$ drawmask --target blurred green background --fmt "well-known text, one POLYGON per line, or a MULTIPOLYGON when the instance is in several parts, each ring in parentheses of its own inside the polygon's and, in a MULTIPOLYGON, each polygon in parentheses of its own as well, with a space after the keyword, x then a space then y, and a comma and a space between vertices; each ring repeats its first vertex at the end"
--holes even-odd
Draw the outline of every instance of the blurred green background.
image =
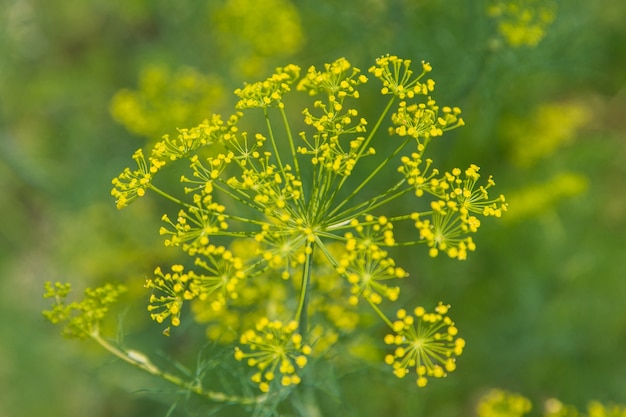
MULTIPOLYGON (((213 112, 228 112, 235 101, 231 92, 245 80, 264 78, 277 66, 293 62, 305 68, 345 56, 356 66, 366 70, 378 56, 387 53, 433 64, 437 101, 462 107, 466 125, 434 144, 435 158, 443 169, 475 163, 496 178, 498 190, 507 196, 511 209, 502 220, 485 220, 477 238, 478 250, 465 262, 428 258, 423 249, 397 260, 411 273, 415 302, 426 306, 442 300, 453 305, 452 316, 469 344, 454 374, 419 391, 410 380, 387 383, 381 372, 364 369, 342 379, 343 402, 327 409, 327 415, 418 416, 473 416, 476 400, 492 386, 522 393, 532 399, 539 416, 542 402, 551 397, 582 408, 590 399, 626 403, 626 25, 626 4, 622 0, 514 1, 539 21, 520 20, 535 38, 529 44, 506 37, 506 18, 493 8, 495 1, 391 0, 333 1, 165 0, 2 0, 0 8, 0 416, 165 416, 171 399, 159 393, 168 387, 112 361, 94 345, 61 339, 58 329, 44 322, 40 311, 48 306, 41 296, 45 280, 71 281, 78 290, 108 280, 127 282, 132 297, 144 297, 143 282, 155 265, 176 255, 162 247, 158 232, 161 209, 156 199, 142 199, 129 209, 118 212, 110 195, 110 180, 131 162, 131 152, 180 127, 191 127, 213 112)), ((148 350, 162 338, 143 335, 145 303, 122 312, 138 343, 148 350)))

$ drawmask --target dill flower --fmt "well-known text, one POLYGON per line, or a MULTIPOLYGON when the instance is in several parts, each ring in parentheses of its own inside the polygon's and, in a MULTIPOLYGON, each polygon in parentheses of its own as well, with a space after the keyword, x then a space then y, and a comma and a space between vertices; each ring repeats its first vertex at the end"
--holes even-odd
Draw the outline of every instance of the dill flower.
POLYGON ((384 216, 377 218, 371 215, 366 215, 364 221, 360 223, 356 218, 349 223, 355 229, 357 236, 351 232, 345 233, 346 243, 346 251, 339 261, 340 267, 336 270, 345 276, 347 280, 352 286, 352 295, 348 301, 352 304, 357 304, 358 295, 375 304, 380 304, 384 297, 394 302, 398 297, 400 290, 398 286, 389 287, 386 282, 391 280, 404 278, 409 275, 403 268, 397 267, 394 260, 388 256, 388 252, 381 249, 379 245, 393 246, 395 242, 392 223, 384 216))
POLYGON ((259 107, 261 108, 270 106, 274 104, 280 105, 282 96, 286 93, 290 91, 290 86, 299 76, 300 68, 294 64, 281 68, 277 68, 275 74, 263 81, 246 85, 242 88, 235 90, 235 94, 242 99, 237 103, 236 108, 242 109, 259 107))
POLYGON ((457 337, 458 330, 447 314, 449 306, 440 302, 430 314, 422 307, 415 307, 413 316, 403 309, 398 310, 396 314, 397 320, 392 323, 393 332, 386 335, 384 339, 385 343, 396 347, 393 353, 385 356, 385 362, 393 367, 393 373, 400 378, 405 377, 413 368, 417 376, 416 384, 420 387, 425 387, 430 377, 439 378, 447 376, 447 372, 453 372, 456 368, 456 357, 462 354, 465 343, 464 339, 457 337))
POLYGON ((435 82, 429 79, 424 82, 419 81, 428 73, 432 70, 432 66, 424 61, 421 62, 422 71, 418 76, 414 77, 414 73, 411 67, 412 60, 403 59, 396 56, 386 55, 376 59, 376 65, 371 67, 369 71, 382 81, 383 85, 381 92, 383 94, 391 94, 395 95, 401 99, 408 98, 412 98, 417 94, 425 95, 434 90, 435 82))
POLYGON ((234 355, 237 360, 246 359, 248 365, 257 368, 257 372, 252 375, 251 380, 259 385, 259 389, 263 392, 268 392, 272 381, 279 381, 282 386, 297 385, 302 380, 296 371, 305 367, 308 361, 307 357, 311 352, 311 347, 303 342, 302 334, 296 333, 299 324, 295 321, 284 323, 278 320, 272 321, 264 317, 257 323, 255 328, 244 332, 240 339, 240 345, 249 347, 249 351, 245 351, 236 346, 234 355))
POLYGON ((233 340, 235 332, 241 332, 234 356, 256 369, 252 379, 266 393, 277 379, 284 386, 297 384, 309 356, 329 348, 341 337, 353 332, 361 321, 360 301, 394 331, 384 341, 397 345, 395 353, 385 359, 401 377, 414 367, 421 387, 431 377, 441 377, 455 369, 455 358, 462 353, 464 340, 456 337, 456 327, 446 315, 448 306, 440 304, 432 314, 417 308, 413 317, 400 310, 396 322, 387 317, 384 304, 399 302, 402 281, 410 274, 391 257, 396 247, 425 244, 433 257, 441 251, 460 261, 477 248, 471 236, 480 228, 479 216, 500 217, 506 209, 504 197, 490 198, 493 179, 480 186, 477 165, 440 174, 433 160, 425 156, 429 143, 463 124, 460 108, 440 105, 433 99, 435 81, 423 78, 433 68, 423 61, 417 75, 411 67, 411 61, 388 55, 379 58, 368 72, 383 84, 380 91, 389 101, 377 118, 362 114, 358 105, 369 79, 343 57, 318 69, 312 66, 302 75, 298 65, 281 66, 265 80, 247 84, 236 90, 238 111, 227 119, 214 115, 193 129, 180 129, 176 137, 165 136, 153 149, 147 161, 138 150, 138 170, 125 170, 114 182, 113 194, 120 209, 149 190, 181 206, 175 214, 164 214, 161 232, 166 246, 177 247, 193 259, 193 266, 174 265, 167 274, 158 267, 146 286, 152 290, 149 309, 153 320, 179 326, 183 304, 190 301, 197 320, 208 323, 207 333, 212 339, 233 340), (189 168, 180 178, 184 195, 163 189, 152 181, 164 165, 186 159, 189 168), (312 102, 297 114, 303 122, 301 131, 293 131, 286 95, 301 93, 312 102), (430 198, 422 212, 392 204, 404 194, 430 198), (246 131, 244 115, 253 111, 263 115, 264 122, 246 131), (370 190, 373 179, 389 179, 387 188, 372 196, 370 190), (400 240, 394 230, 415 227, 418 233, 400 240), (359 174, 356 187, 348 180, 359 174), (371 160, 370 166, 363 167, 363 157, 371 160))
MULTIPOLYGON (((172 265, 172 272, 163 273, 160 267, 157 267, 154 272, 155 278, 147 280, 145 286, 153 290, 148 308, 151 318, 159 323, 163 323, 165 319, 170 318, 171 325, 176 326, 180 326, 180 315, 184 300, 190 300, 194 298, 193 294, 188 288, 189 278, 189 274, 184 272, 184 265, 172 265)), ((163 333, 169 334, 169 326, 163 333)))

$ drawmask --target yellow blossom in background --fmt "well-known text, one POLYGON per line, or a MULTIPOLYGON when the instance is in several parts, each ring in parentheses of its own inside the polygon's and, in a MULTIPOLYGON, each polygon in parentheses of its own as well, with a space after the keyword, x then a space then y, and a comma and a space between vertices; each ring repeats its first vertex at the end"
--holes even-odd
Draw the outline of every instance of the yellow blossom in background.
POLYGON ((626 406, 619 404, 603 404, 597 401, 591 401, 587 407, 588 413, 588 417, 626 417, 626 406))
POLYGON ((220 104, 224 96, 224 91, 220 80, 213 76, 206 76, 194 68, 186 67, 173 70, 164 65, 152 65, 144 67, 139 77, 139 84, 137 90, 124 89, 117 92, 111 100, 110 109, 113 118, 130 132, 136 135, 145 137, 152 140, 159 140, 163 134, 175 132, 175 127, 197 125, 216 107, 220 104))
POLYGON ((555 175, 548 180, 542 183, 529 185, 517 190, 508 193, 508 199, 512 208, 506 217, 506 221, 517 221, 536 216, 555 207, 565 199, 570 198, 583 193, 587 190, 589 181, 588 178, 581 174, 564 172, 555 175))
MULTIPOLYGON (((531 401, 527 398, 519 394, 509 392, 499 389, 492 389, 481 397, 476 407, 476 413, 477 417, 522 417, 531 411, 532 407, 531 401)), ((543 405, 542 417, 626 417, 626 406, 619 404, 604 404, 598 401, 590 401, 587 406, 587 413, 579 411, 576 407, 570 405, 566 405, 556 398, 548 398, 543 405)))
POLYGON ((497 1, 490 6, 487 11, 488 16, 496 20, 498 27, 498 31, 510 47, 532 46, 536 46, 546 35, 546 30, 555 19, 556 10, 556 6, 552 1, 536 0, 508 0, 504 1, 497 1))
POLYGON ((555 398, 548 398, 544 403, 544 410, 543 417, 581 417, 581 415, 576 408, 570 405, 565 405, 559 400, 555 398))
POLYGON ((518 394, 508 392, 498 389, 493 389, 483 396, 476 407, 477 417, 521 417, 527 414, 531 410, 532 405, 529 399, 518 394))
POLYGON ((588 107, 579 103, 556 102, 539 105, 527 118, 511 118, 504 121, 501 130, 503 139, 506 140, 512 162, 519 166, 526 167, 533 165, 542 159, 550 156, 556 151, 574 140, 581 128, 591 121, 592 113, 588 107))
POLYGON ((305 37, 302 29, 298 9, 288 0, 268 0, 264 1, 246 0, 227 0, 222 7, 211 16, 211 23, 219 46, 224 55, 233 57, 231 66, 238 75, 251 76, 255 77, 264 72, 268 63, 268 58, 275 57, 286 57, 298 52, 303 45, 305 37))

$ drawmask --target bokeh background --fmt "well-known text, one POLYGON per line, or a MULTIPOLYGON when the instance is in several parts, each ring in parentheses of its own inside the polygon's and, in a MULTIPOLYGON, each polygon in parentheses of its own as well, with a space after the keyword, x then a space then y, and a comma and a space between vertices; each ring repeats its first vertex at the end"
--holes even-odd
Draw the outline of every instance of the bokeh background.
MULTIPOLYGON (((589 400, 626 403, 626 25, 626 3, 620 0, 579 1, 307 0, 155 0, 1 0, 0 11, 0 416, 165 416, 171 403, 170 388, 108 358, 93 344, 65 340, 41 317, 43 281, 71 281, 78 290, 105 281, 125 282, 138 302, 120 313, 141 348, 159 350, 163 340, 146 322, 143 283, 155 264, 177 255, 163 248, 158 232, 161 209, 156 199, 141 199, 129 209, 117 212, 110 194, 110 180, 129 164, 131 153, 179 127, 192 127, 213 112, 227 112, 235 102, 232 91, 244 81, 264 78, 277 66, 294 63, 306 68, 345 56, 356 66, 367 69, 376 57, 388 53, 433 64, 437 101, 461 106, 466 124, 433 146, 442 169, 476 163, 493 176, 511 205, 503 220, 485 220, 477 238, 478 250, 465 262, 428 258, 424 251, 406 253, 399 261, 412 275, 414 300, 426 306, 444 300, 453 305, 452 314, 468 345, 455 373, 418 391, 412 381, 387 382, 382 373, 364 368, 341 378, 341 400, 326 407, 328 415, 415 416, 473 416, 477 399, 492 386, 524 394, 534 402, 534 415, 541 415, 542 402, 553 397, 583 409, 589 400)), ((193 415, 212 415, 209 408, 193 415)))

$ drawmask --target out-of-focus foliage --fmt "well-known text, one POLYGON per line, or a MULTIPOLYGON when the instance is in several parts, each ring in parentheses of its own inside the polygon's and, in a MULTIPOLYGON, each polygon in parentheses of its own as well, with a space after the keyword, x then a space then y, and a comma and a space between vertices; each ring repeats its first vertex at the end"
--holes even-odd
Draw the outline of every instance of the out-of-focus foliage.
MULTIPOLYGON (((441 383, 427 387, 425 394, 403 384, 382 385, 382 370, 354 366, 351 373, 337 375, 332 367, 320 371, 315 391, 326 415, 380 415, 453 416, 474 414, 476 399, 491 386, 522 393, 535 404, 552 397, 583 411, 592 399, 604 404, 626 402, 626 315, 620 313, 626 293, 626 266, 622 260, 626 233, 626 124, 622 121, 626 108, 626 30, 623 23, 626 6, 621 0, 520 2, 535 7, 549 7, 550 19, 522 14, 522 24, 540 19, 540 33, 514 47, 501 27, 504 11, 495 17, 492 6, 514 2, 477 1, 454 4, 440 0, 368 0, 358 3, 327 0, 257 2, 236 8, 244 2, 209 1, 129 1, 85 2, 50 0, 6 0, 0 4, 0 212, 0 385, 3 413, 14 416, 120 416, 164 415, 177 397, 172 389, 110 360, 95 348, 60 340, 56 329, 43 323, 41 292, 43 281, 71 281, 79 288, 106 281, 123 282, 140 307, 119 313, 130 342, 190 364, 197 359, 185 356, 192 334, 170 346, 146 323, 144 278, 154 265, 171 263, 172 253, 160 245, 154 214, 164 211, 154 200, 141 201, 141 210, 116 211, 109 195, 110 179, 128 164, 128 157, 146 138, 133 136, 109 114, 111 100, 122 90, 144 98, 141 73, 148 68, 166 68, 172 78, 188 70, 220 90, 206 116, 233 98, 230 94, 245 79, 253 80, 267 75, 275 67, 293 61, 305 68, 345 56, 361 68, 382 53, 428 59, 437 70, 439 82, 448 87, 443 101, 459 102, 467 125, 438 145, 451 167, 472 159, 494 174, 510 201, 511 221, 486 226, 481 248, 463 263, 451 263, 407 250, 398 260, 424 272, 410 276, 414 291, 405 291, 408 301, 429 305, 442 298, 454 305, 455 319, 467 342, 463 365, 441 383), (273 14, 264 10, 281 5, 273 14)), ((141 102, 140 112, 151 117, 151 138, 199 123, 194 119, 169 127, 167 103, 141 102)), ((159 94, 181 99, 184 89, 163 90, 159 94)), ((201 409, 198 413, 229 415, 229 410, 201 409)), ((202 115, 197 107, 189 107, 190 120, 202 115)), ((603 416, 591 406, 584 414, 603 416)), ((528 415, 542 415, 539 405, 528 415)), ((193 99, 183 105, 202 107, 193 99)))

